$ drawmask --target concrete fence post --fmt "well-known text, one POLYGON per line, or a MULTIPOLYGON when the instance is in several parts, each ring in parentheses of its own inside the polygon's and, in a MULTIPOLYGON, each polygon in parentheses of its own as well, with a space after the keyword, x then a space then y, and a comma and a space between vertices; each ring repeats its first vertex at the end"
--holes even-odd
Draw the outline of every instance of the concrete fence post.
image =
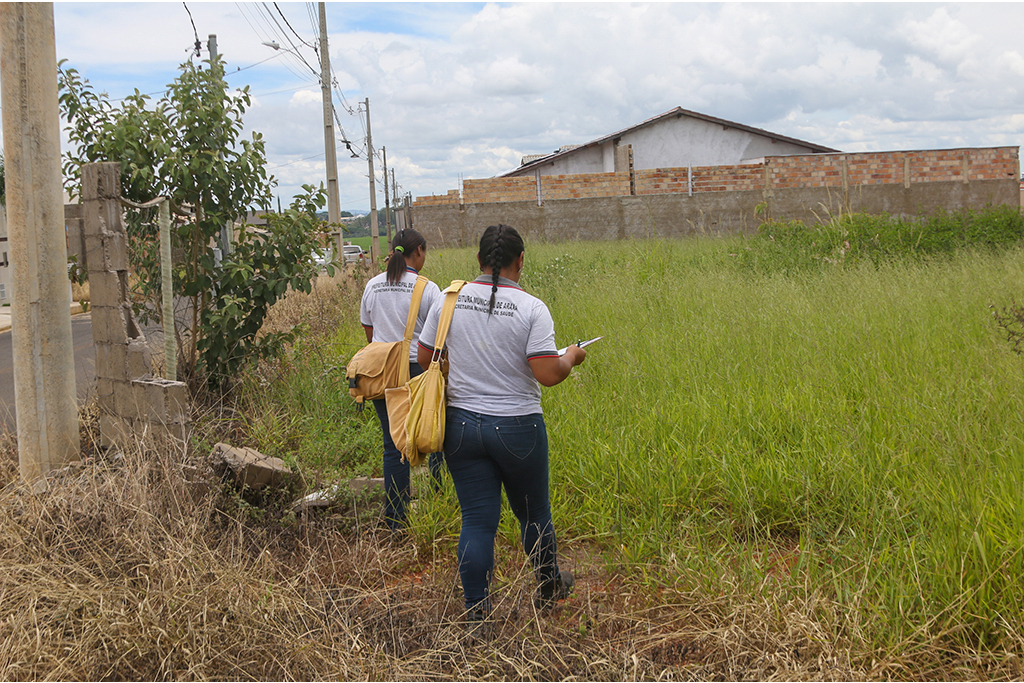
POLYGON ((170 201, 166 199, 159 204, 160 263, 161 269, 162 321, 164 341, 164 357, 165 375, 167 379, 177 380, 176 365, 176 333, 173 306, 173 290, 170 221, 170 201))
POLYGON ((21 478, 31 480, 80 457, 80 448, 67 264, 67 246, 61 188, 61 166, 54 27, 52 3, 0 3, 0 84, 6 169, 7 207, 14 303, 12 307, 12 340, 19 462, 21 478))

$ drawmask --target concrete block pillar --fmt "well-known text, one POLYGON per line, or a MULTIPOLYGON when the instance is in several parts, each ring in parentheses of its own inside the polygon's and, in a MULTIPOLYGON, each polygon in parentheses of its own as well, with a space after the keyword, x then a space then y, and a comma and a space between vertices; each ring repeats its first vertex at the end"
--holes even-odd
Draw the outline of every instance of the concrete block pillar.
POLYGON ((97 391, 101 413, 100 428, 101 446, 106 447, 138 441, 185 440, 189 420, 188 397, 185 383, 153 378, 150 353, 145 337, 132 312, 128 291, 127 237, 123 222, 120 198, 120 166, 116 162, 85 165, 82 170, 82 190, 84 221, 84 237, 91 288, 94 342, 96 346, 97 391))
POLYGON ((8 223, 15 304, 12 308, 12 341, 20 476, 29 481, 80 457, 78 420, 70 314, 70 292, 66 264, 67 247, 61 186, 61 167, 54 28, 52 3, 1 3, 0 8, 0 92, 2 99, 8 223))
POLYGON ((617 173, 629 173, 630 195, 636 195, 632 144, 626 145, 616 145, 614 152, 614 171, 617 173))

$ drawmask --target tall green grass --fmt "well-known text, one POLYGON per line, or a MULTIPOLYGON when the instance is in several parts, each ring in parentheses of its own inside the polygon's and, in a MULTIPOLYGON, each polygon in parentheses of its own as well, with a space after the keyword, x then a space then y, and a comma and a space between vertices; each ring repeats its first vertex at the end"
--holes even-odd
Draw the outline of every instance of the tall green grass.
MULTIPOLYGON (((1024 280, 1024 249, 1012 245, 1021 217, 994 211, 970 221, 951 213, 931 226, 879 217, 840 217, 828 225, 783 233, 767 225, 757 237, 604 243, 528 244, 522 286, 546 302, 555 318, 558 345, 604 334, 567 381, 543 392, 543 405, 549 429, 554 517, 561 540, 593 549, 594 559, 633 580, 703 590, 712 595, 765 591, 817 598, 840 615, 849 638, 902 655, 942 647, 1019 650, 1024 630, 1024 424, 1024 360, 1014 355, 991 311, 1019 299, 1024 280), (952 225, 981 236, 966 247, 952 225)), ((266 451, 287 457, 318 476, 374 472, 380 463, 378 427, 374 412, 355 413, 339 370, 364 340, 358 321, 358 286, 338 300, 337 331, 320 341, 300 342, 289 361, 249 383, 257 410, 247 430, 266 451)), ((412 535, 422 545, 452 546, 460 524, 451 486, 440 495, 426 496, 411 515, 412 535)), ((430 250, 424 273, 440 285, 478 274, 474 249, 430 250)), ((503 517, 503 541, 517 546, 518 533, 510 514, 503 517)))
MULTIPOLYGON (((543 405, 550 433, 555 523, 562 538, 592 541, 608 562, 639 578, 658 566, 657 579, 716 590, 737 581, 755 591, 770 586, 819 594, 840 605, 850 634, 885 647, 909 651, 938 643, 985 648, 1017 640, 1024 627, 1024 502, 1020 499, 1024 465, 1024 368, 992 321, 991 306, 1006 305, 1024 284, 1024 250, 959 249, 944 259, 889 258, 797 268, 752 268, 744 253, 764 251, 765 236, 750 239, 528 245, 523 287, 547 302, 555 319, 558 345, 604 334, 569 380, 544 392, 543 405)), ((440 283, 475 275, 475 253, 468 250, 431 251, 427 274, 440 283)), ((429 504, 415 532, 429 536, 438 532, 429 504)))

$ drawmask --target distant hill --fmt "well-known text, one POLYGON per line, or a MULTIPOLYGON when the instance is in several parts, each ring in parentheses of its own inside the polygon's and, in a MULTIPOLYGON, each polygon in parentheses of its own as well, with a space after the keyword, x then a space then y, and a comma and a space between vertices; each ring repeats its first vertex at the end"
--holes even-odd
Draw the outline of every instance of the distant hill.
MULTIPOLYGON (((348 222, 344 225, 343 232, 345 238, 364 237, 369 237, 370 233, 370 219, 369 212, 354 211, 350 212, 346 211, 342 211, 342 217, 345 218, 345 213, 353 214, 356 216, 355 220, 348 222)), ((378 228, 381 234, 386 234, 383 208, 378 211, 378 228)), ((316 214, 317 218, 324 221, 328 221, 328 212, 322 211, 316 214)))

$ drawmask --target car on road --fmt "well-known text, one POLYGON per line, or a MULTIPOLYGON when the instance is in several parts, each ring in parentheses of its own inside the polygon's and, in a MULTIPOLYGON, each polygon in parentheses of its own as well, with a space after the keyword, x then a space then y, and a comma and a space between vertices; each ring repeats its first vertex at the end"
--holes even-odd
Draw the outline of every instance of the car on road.
POLYGON ((325 248, 315 248, 312 254, 313 259, 317 266, 322 269, 327 267, 326 266, 331 262, 330 251, 325 248))
POLYGON ((359 245, 345 244, 347 245, 343 245, 343 263, 347 264, 352 263, 362 263, 365 258, 365 253, 359 245))

